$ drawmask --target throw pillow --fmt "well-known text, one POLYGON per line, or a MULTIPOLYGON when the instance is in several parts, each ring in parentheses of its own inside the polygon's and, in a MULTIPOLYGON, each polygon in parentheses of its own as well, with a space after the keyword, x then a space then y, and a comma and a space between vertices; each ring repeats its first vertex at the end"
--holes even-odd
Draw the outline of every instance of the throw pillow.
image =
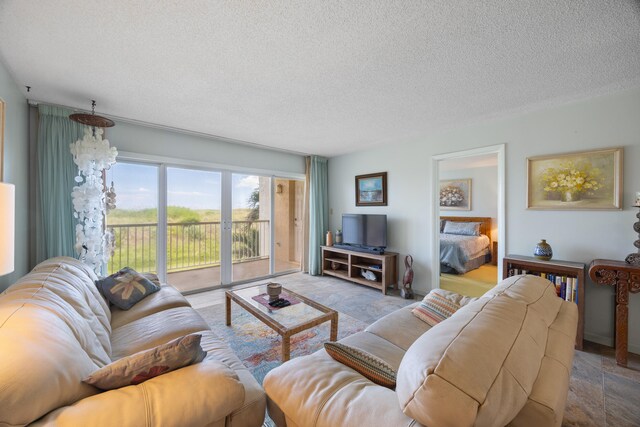
POLYGON ((460 307, 459 303, 451 299, 447 298, 439 293, 432 291, 426 295, 419 305, 415 307, 412 311, 414 315, 431 326, 434 326, 438 323, 448 318, 456 312, 460 307))
POLYGON ((96 281, 96 285, 102 294, 106 299, 117 307, 123 310, 127 310, 144 298, 149 295, 160 290, 160 286, 154 283, 143 275, 128 267, 126 267, 115 273, 103 279, 96 281))
POLYGON ((142 273, 142 275, 156 285, 160 287, 161 285, 158 275, 154 273, 146 272, 148 273, 142 273))
POLYGON ((470 236, 480 236, 480 227, 481 223, 477 222, 461 222, 447 221, 444 226, 443 232, 446 234, 469 235, 470 236))
POLYGON ((207 354, 200 346, 201 335, 194 334, 184 336, 154 348, 136 353, 118 360, 94 372, 82 381, 104 390, 109 390, 131 385, 136 385, 152 378, 188 365, 201 362, 207 354))
POLYGON ((383 360, 363 350, 357 348, 334 342, 326 342, 324 347, 328 354, 337 361, 353 369, 368 379, 377 384, 391 389, 395 389, 396 383, 396 371, 387 363, 383 360))

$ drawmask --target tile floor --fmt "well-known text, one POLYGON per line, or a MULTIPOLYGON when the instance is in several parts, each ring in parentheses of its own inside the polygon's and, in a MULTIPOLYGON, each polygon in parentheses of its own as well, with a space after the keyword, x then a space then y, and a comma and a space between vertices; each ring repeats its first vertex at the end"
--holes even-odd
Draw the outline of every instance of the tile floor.
MULTIPOLYGON (((616 365, 614 349, 585 341, 584 351, 576 351, 564 419, 562 426, 625 427, 640 426, 640 355, 630 354, 628 367, 624 368, 616 365)), ((389 306, 400 307, 409 303, 397 296, 397 290, 384 297, 380 291, 335 278, 312 276, 300 273, 278 277, 274 280, 286 286, 290 284, 293 290, 305 295, 305 290, 313 294, 327 294, 327 300, 320 302, 370 324, 388 311, 389 306)), ((188 299, 195 309, 224 302, 224 290, 219 289, 187 296, 188 299)), ((234 288, 243 288, 267 281, 263 280, 258 282, 240 285, 234 288)))

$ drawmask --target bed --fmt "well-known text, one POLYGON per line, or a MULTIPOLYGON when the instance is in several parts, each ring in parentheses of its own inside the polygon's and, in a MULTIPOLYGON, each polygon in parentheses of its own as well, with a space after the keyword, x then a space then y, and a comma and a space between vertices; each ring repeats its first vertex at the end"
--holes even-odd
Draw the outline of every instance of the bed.
POLYGON ((481 266, 491 261, 491 240, 489 236, 491 229, 491 217, 440 217, 441 221, 440 236, 440 255, 441 273, 464 274, 481 266), (471 235, 473 230, 477 231, 478 235, 471 235))

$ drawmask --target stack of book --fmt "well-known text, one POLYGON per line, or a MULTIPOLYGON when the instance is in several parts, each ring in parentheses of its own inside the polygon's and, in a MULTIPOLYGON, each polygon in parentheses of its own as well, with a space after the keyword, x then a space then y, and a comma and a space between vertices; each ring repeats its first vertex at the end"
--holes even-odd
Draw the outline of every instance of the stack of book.
POLYGON ((540 273, 528 271, 524 269, 517 269, 509 269, 508 275, 511 276, 522 274, 531 274, 539 276, 548 280, 555 285, 557 295, 564 300, 577 303, 579 298, 578 291, 578 278, 570 276, 547 273, 540 273))

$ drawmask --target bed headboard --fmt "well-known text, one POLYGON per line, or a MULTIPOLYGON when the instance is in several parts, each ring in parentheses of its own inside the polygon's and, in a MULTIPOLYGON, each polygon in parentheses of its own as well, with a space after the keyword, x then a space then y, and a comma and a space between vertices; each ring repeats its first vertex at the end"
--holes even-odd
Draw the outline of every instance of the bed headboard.
POLYGON ((492 221, 492 217, 457 217, 441 216, 440 219, 455 222, 480 222, 480 233, 486 235, 491 239, 492 221))

